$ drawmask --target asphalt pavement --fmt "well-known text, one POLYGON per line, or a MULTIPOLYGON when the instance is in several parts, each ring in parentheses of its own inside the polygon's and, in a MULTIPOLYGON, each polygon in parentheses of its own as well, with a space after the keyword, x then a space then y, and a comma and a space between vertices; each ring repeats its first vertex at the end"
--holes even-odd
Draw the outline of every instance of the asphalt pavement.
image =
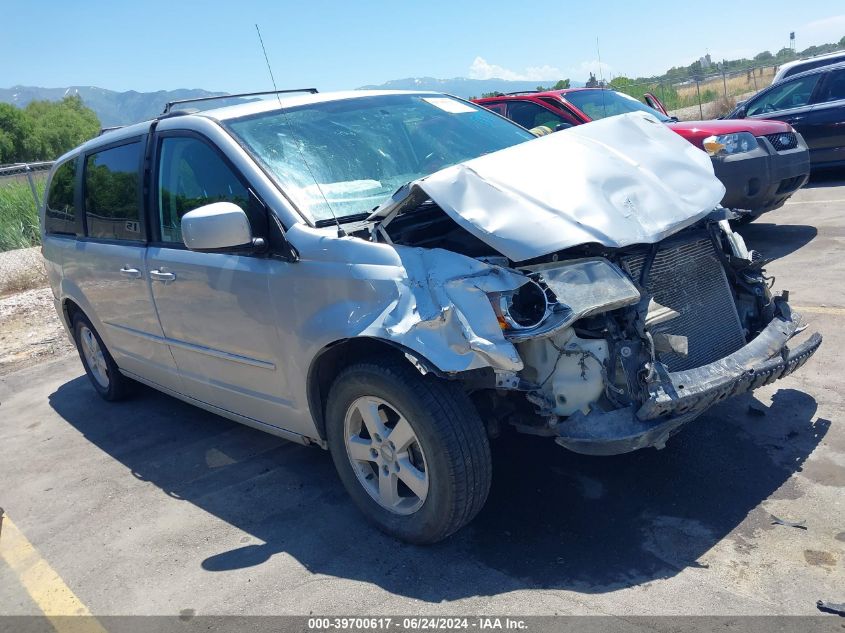
POLYGON ((752 394, 725 402, 686 428, 660 451, 650 449, 618 457, 588 457, 569 453, 546 439, 518 436, 494 445, 494 483, 488 504, 475 521, 448 541, 428 548, 404 545, 379 534, 362 519, 342 489, 327 452, 294 444, 233 423, 146 388, 129 401, 109 405, 95 395, 76 356, 23 370, 0 379, 0 503, 11 521, 4 525, 0 563, 0 614, 39 614, 45 610, 45 594, 62 608, 97 614, 613 614, 816 614, 817 599, 845 602, 845 405, 843 401, 845 298, 845 183, 829 178, 813 182, 785 206, 741 230, 750 246, 771 257, 776 289, 790 289, 791 302, 826 339, 821 349, 800 372, 752 394), (29 556, 53 572, 35 577, 21 560, 29 556))

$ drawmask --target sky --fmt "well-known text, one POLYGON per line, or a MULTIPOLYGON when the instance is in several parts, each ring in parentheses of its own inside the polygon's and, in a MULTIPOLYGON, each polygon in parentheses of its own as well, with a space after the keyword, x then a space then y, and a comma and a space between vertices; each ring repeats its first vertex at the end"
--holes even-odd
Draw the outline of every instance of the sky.
POLYGON ((279 89, 315 86, 321 90, 347 89, 407 77, 458 77, 542 80, 586 79, 590 71, 605 77, 659 75, 672 66, 686 65, 708 52, 714 60, 747 56, 788 45, 789 31, 795 31, 798 50, 845 37, 845 5, 835 0, 768 0, 764 2, 615 1, 594 2, 467 0, 386 1, 254 0, 196 2, 191 0, 89 0, 85 2, 0 0, 0 89, 20 85, 51 87, 90 85, 121 91, 190 88, 236 92, 270 89, 271 84, 254 26, 258 22, 279 89))

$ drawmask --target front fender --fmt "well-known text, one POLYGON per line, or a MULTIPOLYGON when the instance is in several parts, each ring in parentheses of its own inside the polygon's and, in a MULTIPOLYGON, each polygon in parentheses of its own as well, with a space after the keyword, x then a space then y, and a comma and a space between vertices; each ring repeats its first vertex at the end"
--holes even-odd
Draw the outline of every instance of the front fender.
MULTIPOLYGON (((309 314, 305 326, 304 339, 312 342, 312 358, 324 348, 340 340, 368 337, 400 346, 429 361, 437 371, 448 374, 488 367, 511 372, 521 371, 523 365, 515 347, 504 336, 486 293, 514 290, 528 280, 522 275, 442 249, 426 249, 372 244, 372 246, 391 249, 396 255, 395 261, 388 264, 351 263, 343 266, 347 277, 342 293, 309 314)), ((296 265, 310 266, 307 261, 296 265)))

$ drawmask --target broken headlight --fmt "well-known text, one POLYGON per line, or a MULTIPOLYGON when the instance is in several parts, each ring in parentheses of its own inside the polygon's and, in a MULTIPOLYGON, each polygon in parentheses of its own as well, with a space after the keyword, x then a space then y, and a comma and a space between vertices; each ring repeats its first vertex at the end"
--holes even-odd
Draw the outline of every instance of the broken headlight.
POLYGON ((640 292, 629 278, 615 265, 602 257, 564 262, 558 262, 533 266, 526 269, 532 278, 511 294, 495 294, 490 296, 500 324, 510 340, 517 341, 548 334, 589 315, 605 312, 636 303, 640 300, 640 292))
POLYGON ((530 280, 511 293, 498 293, 490 298, 502 330, 523 330, 533 328, 539 325, 548 317, 550 309, 548 298, 545 291, 539 283, 534 280, 530 280))

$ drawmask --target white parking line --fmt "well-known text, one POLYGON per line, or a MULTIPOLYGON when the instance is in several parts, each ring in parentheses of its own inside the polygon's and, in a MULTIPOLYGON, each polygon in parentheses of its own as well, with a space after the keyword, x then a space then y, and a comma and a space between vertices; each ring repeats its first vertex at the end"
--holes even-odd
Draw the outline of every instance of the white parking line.
POLYGON ((845 199, 825 200, 809 200, 805 201, 792 199, 786 202, 785 205, 817 204, 834 204, 845 203, 845 199))
POLYGON ((841 316, 845 315, 845 308, 838 307, 816 306, 791 306, 794 310, 800 313, 828 314, 832 315, 841 316))

